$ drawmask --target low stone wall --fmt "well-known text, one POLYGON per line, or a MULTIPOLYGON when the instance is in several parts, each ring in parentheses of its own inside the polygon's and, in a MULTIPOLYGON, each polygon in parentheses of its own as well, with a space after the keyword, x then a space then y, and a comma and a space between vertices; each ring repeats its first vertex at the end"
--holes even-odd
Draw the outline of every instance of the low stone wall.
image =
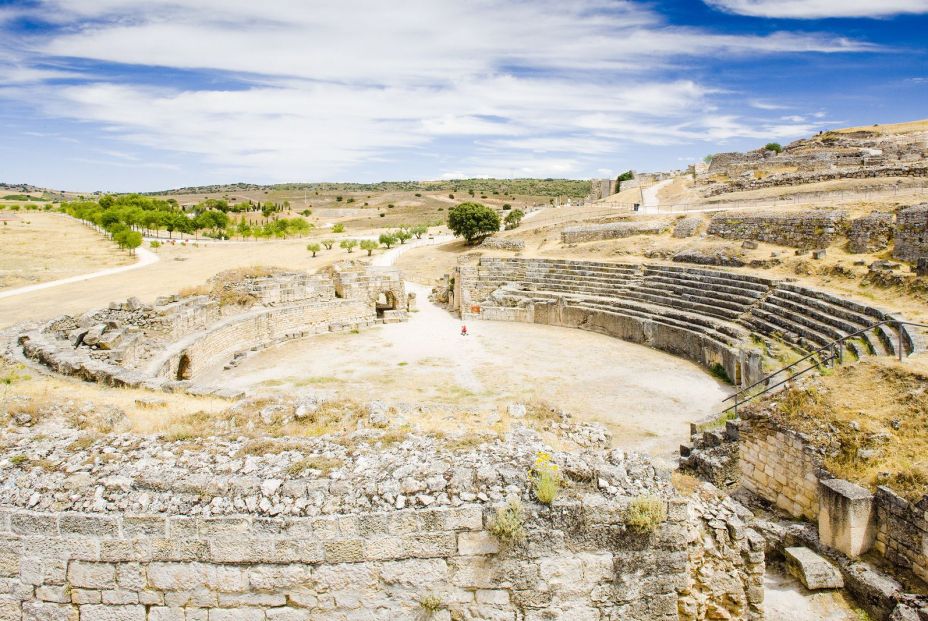
POLYGON ((607 240, 623 238, 643 234, 659 234, 668 229, 669 225, 666 221, 627 221, 593 225, 576 226, 565 228, 561 233, 561 241, 565 244, 607 240))
POLYGON ((699 217, 692 216, 679 219, 674 225, 673 232, 673 237, 678 238, 685 238, 690 237, 696 234, 704 221, 699 217))
POLYGON ((879 486, 874 497, 877 526, 875 548, 878 553, 895 566, 907 569, 924 581, 928 582, 928 495, 916 503, 910 503, 885 486, 879 486))
POLYGON ((928 257, 928 203, 904 209, 898 212, 895 233, 894 257, 905 261, 914 262, 919 258, 928 257))
POLYGON ((739 432, 739 447, 741 483, 745 488, 775 504, 779 508, 792 516, 815 520, 819 512, 819 478, 830 478, 821 466, 821 456, 805 443, 796 432, 777 428, 764 418, 743 419, 739 432))
POLYGON ((426 600, 432 598, 435 619, 619 619, 647 621, 677 619, 678 590, 687 585, 687 502, 670 501, 667 520, 653 536, 636 534, 623 525, 623 505, 591 502, 559 503, 528 517, 525 545, 504 546, 487 530, 494 517, 477 506, 316 518, 262 519, 245 516, 206 518, 141 515, 105 516, 4 511, 0 523, 0 565, 4 594, 0 600, 0 618, 30 620, 134 621, 233 620, 302 621, 312 619, 417 619, 427 615, 426 600))
POLYGON ((516 251, 520 251, 524 249, 525 245, 525 240, 502 238, 494 236, 490 236, 483 240, 481 246, 486 248, 516 251))
MULTIPOLYGON (((837 479, 823 467, 821 454, 804 440, 801 434, 777 425, 764 415, 755 415, 741 420, 736 434, 727 434, 727 440, 737 444, 736 454, 739 462, 740 485, 795 518, 803 518, 817 524, 821 541, 854 559, 871 548, 897 570, 928 582, 928 494, 916 502, 909 502, 888 488, 880 486, 874 495, 854 484, 837 479)), ((720 452, 717 444, 699 461, 702 465, 725 464, 712 458, 720 452)))
POLYGON ((893 214, 877 212, 852 220, 848 237, 849 241, 848 248, 851 253, 860 253, 877 252, 887 248, 893 237, 893 214))
POLYGON ((813 211, 763 214, 749 213, 726 213, 715 215, 711 220, 707 230, 709 234, 729 239, 748 239, 801 248, 824 248, 830 245, 846 227, 847 213, 840 210, 811 210, 813 211))
POLYGON ((169 380, 183 379, 178 377, 178 369, 181 359, 187 357, 188 379, 195 380, 202 370, 213 368, 226 362, 237 352, 267 347, 286 340, 347 329, 356 329, 372 325, 376 318, 374 310, 366 302, 358 300, 333 300, 325 302, 312 302, 262 310, 240 316, 234 316, 201 333, 195 333, 175 344, 162 355, 155 359, 149 369, 153 375, 169 380))

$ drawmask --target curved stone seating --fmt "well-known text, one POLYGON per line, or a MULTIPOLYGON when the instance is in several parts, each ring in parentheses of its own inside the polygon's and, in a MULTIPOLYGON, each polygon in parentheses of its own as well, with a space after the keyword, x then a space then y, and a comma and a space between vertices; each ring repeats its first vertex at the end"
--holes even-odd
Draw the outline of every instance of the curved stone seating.
POLYGON ((474 269, 460 265, 456 277, 462 279, 458 303, 464 316, 473 315, 486 318, 547 323, 594 330, 682 355, 706 366, 721 364, 732 379, 748 383, 761 373, 758 355, 751 356, 751 337, 776 338, 804 351, 813 351, 849 335, 861 333, 845 345, 855 356, 888 355, 909 354, 922 348, 919 333, 889 324, 868 328, 895 316, 883 310, 789 282, 740 273, 666 265, 589 262, 560 259, 485 258, 474 269))

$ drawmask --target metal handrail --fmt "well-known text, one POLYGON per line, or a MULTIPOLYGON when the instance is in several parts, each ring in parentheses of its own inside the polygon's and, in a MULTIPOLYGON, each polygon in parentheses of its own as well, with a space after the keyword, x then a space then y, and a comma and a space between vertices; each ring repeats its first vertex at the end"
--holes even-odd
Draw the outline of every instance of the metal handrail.
POLYGON ((843 336, 811 352, 790 364, 770 374, 724 399, 723 403, 735 399, 735 403, 718 414, 722 415, 732 409, 737 413, 737 407, 754 399, 810 371, 834 360, 838 360, 839 364, 843 361, 843 348, 838 346, 849 340, 883 325, 892 324, 896 326, 899 342, 896 350, 901 361, 903 357, 902 326, 914 326, 928 329, 928 325, 894 319, 886 319, 852 333, 843 336), (830 355, 776 383, 765 387, 765 389, 742 400, 737 399, 743 394, 785 372, 801 363, 826 351, 830 351, 830 355))

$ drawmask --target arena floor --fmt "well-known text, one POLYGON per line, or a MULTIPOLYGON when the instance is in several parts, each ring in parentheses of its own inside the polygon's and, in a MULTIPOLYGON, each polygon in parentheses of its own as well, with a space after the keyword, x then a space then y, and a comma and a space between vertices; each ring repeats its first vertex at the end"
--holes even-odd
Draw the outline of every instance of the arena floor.
POLYGON ((259 393, 309 391, 366 401, 378 399, 388 402, 439 403, 488 411, 516 402, 543 402, 569 411, 577 418, 605 423, 614 434, 614 445, 669 458, 689 435, 688 423, 709 417, 721 409, 721 401, 732 391, 694 364, 668 354, 598 334, 573 329, 518 323, 484 321, 468 322, 468 336, 460 336, 461 323, 449 313, 427 301, 427 289, 407 283, 418 294, 419 308, 406 323, 385 325, 356 334, 339 333, 294 341, 257 353, 232 370, 214 369, 198 379, 206 384, 222 384, 259 393))

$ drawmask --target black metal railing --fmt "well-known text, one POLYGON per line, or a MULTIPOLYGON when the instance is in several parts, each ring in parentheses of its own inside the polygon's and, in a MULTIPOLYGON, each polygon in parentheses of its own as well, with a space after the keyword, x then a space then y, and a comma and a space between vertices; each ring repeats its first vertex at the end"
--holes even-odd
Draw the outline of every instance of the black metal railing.
MULTIPOLYGON (((737 416, 737 408, 797 378, 814 369, 818 369, 836 360, 839 364, 843 363, 844 350, 846 342, 861 335, 884 325, 891 325, 895 326, 898 338, 896 348, 900 362, 905 355, 902 326, 911 326, 928 329, 927 325, 893 319, 888 319, 876 323, 852 333, 843 336, 809 353, 790 364, 764 377, 724 399, 723 403, 734 400, 733 404, 718 414, 722 416, 731 411, 737 416), (773 384, 767 384, 773 379, 794 368, 807 360, 813 360, 808 367, 788 375, 788 377, 773 384), (754 389, 764 384, 763 390, 752 393, 754 389)), ((914 341, 911 348, 914 350, 914 341)))

